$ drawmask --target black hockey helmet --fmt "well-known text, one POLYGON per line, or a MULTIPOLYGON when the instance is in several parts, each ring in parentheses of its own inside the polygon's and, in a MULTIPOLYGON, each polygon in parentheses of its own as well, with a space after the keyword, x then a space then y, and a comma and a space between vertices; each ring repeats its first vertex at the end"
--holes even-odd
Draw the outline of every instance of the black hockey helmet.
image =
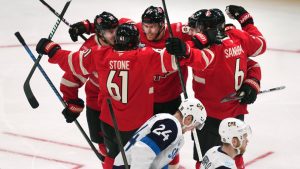
POLYGON ((134 24, 129 23, 125 23, 118 26, 120 27, 117 28, 115 40, 114 49, 118 51, 123 51, 137 49, 140 42, 139 36, 139 32, 137 28, 134 24))
POLYGON ((142 16, 142 23, 165 23, 165 15, 164 11, 161 7, 157 7, 151 6, 147 8, 144 12, 142 16))
POLYGON ((216 28, 221 31, 224 30, 225 20, 225 18, 223 12, 219 9, 215 8, 214 9, 204 10, 202 11, 206 11, 199 14, 196 23, 196 28, 203 31, 204 30, 211 28, 216 28))
POLYGON ((95 31, 96 33, 100 33, 101 34, 103 30, 112 29, 113 29, 117 27, 119 23, 117 18, 112 14, 108 12, 105 11, 95 17, 94 21, 95 31))
POLYGON ((199 16, 204 15, 207 10, 208 9, 203 9, 199 10, 192 14, 188 19, 188 26, 192 28, 195 28, 196 27, 196 23, 199 17, 199 16))

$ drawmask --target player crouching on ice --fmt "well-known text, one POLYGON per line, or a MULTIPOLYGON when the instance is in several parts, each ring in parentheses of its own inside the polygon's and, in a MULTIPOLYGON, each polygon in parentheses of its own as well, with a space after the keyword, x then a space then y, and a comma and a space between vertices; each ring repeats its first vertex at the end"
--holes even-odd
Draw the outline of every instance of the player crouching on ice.
MULTIPOLYGON (((173 168, 179 168, 179 163, 175 166, 168 166, 169 162, 173 160, 173 159, 182 147, 184 143, 184 138, 183 134, 188 131, 190 131, 197 127, 200 130, 204 125, 207 116, 205 108, 199 100, 195 99, 188 99, 182 102, 177 112, 173 115, 166 113, 157 114, 155 115, 140 127, 134 135, 128 142, 124 147, 125 152, 128 162, 130 169, 150 169, 173 168)), ((119 153, 115 160, 113 169, 121 169, 125 168, 121 153, 119 153)))
POLYGON ((200 169, 237 169, 237 167, 234 158, 238 155, 244 154, 246 150, 247 145, 249 136, 252 134, 250 126, 246 124, 242 121, 238 119, 234 118, 227 118, 221 121, 219 128, 219 133, 221 137, 221 139, 222 145, 213 147, 207 151, 207 152, 203 158, 201 165, 200 169))

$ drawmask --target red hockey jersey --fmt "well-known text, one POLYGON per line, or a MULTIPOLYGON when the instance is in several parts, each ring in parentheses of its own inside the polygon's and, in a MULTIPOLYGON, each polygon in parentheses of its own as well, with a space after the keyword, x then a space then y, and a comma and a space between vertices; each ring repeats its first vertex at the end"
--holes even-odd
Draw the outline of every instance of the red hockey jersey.
MULTIPOLYGON (((154 102, 157 103, 161 103, 170 101, 178 97, 179 97, 182 92, 182 88, 180 82, 178 73, 177 71, 175 72, 169 72, 165 74, 159 75, 154 76, 154 102), (168 92, 171 91, 173 92, 168 92)), ((165 47, 165 43, 166 39, 170 37, 168 27, 165 28, 165 34, 163 38, 161 40, 157 41, 148 41, 144 32, 143 31, 142 27, 142 23, 137 23, 136 25, 139 31, 141 44, 146 46, 147 47, 151 47, 159 49, 163 49, 165 47)), ((184 31, 184 26, 180 23, 172 23, 171 27, 173 34, 174 37, 177 37, 185 41, 191 40, 191 36, 188 35, 186 31, 184 31)), ((187 79, 188 73, 188 71, 186 66, 184 66, 180 69, 182 69, 182 73, 184 78, 184 82, 185 84, 187 79)))
MULTIPOLYGON (((100 111, 100 106, 98 102, 99 87, 98 82, 97 72, 92 72, 92 73, 88 75, 84 75, 74 74, 76 72, 65 72, 61 80, 60 89, 63 94, 63 96, 64 100, 75 99, 79 98, 78 97, 78 89, 80 88, 85 84, 86 101, 86 105, 92 109, 100 111)), ((92 34, 91 38, 90 36, 81 47, 80 50, 86 50, 94 46, 101 46, 98 41, 96 36, 92 34)))
POLYGON ((199 71, 193 70, 193 89, 195 93, 195 97, 200 100, 205 106, 208 116, 222 120, 223 119, 229 117, 234 117, 241 114, 247 114, 247 105, 242 105, 237 101, 233 101, 224 103, 220 103, 221 99, 229 94, 237 91, 241 86, 244 80, 250 78, 261 79, 261 73, 259 65, 254 61, 249 59, 248 57, 260 55, 266 51, 266 42, 257 28, 253 25, 249 24, 241 30, 235 29, 231 29, 225 33, 229 36, 223 40, 221 45, 212 45, 210 49, 215 52, 215 58, 212 64, 204 71, 199 71))
MULTIPOLYGON (((61 50, 57 51, 55 55, 49 59, 50 63, 58 63, 62 69, 67 72, 71 72, 82 75, 87 75, 91 72, 97 71, 98 75, 98 80, 101 91, 101 95, 100 99, 112 98, 112 103, 115 113, 117 122, 120 130, 123 131, 130 131, 138 128, 153 115, 153 76, 156 74, 160 74, 176 70, 175 58, 167 53, 165 49, 161 50, 149 48, 140 48, 136 50, 121 52, 114 51, 111 47, 97 47, 84 51, 80 51, 73 53, 69 51, 61 50)), ((197 49, 190 49, 190 57, 187 59, 181 60, 181 64, 191 66, 198 70, 203 70, 211 63, 215 55, 208 49, 201 51, 197 49)), ((100 119, 105 122, 113 126, 107 103, 103 100, 101 107, 101 114, 100 119)))

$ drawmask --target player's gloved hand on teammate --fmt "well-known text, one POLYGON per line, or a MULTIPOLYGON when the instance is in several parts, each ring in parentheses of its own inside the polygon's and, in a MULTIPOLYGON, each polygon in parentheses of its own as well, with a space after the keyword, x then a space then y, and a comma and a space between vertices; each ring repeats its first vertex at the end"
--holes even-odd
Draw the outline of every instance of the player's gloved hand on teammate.
POLYGON ((213 44, 221 44, 221 40, 217 37, 219 32, 218 31, 217 29, 208 29, 202 32, 203 33, 198 33, 193 36, 192 39, 193 42, 198 49, 202 49, 207 47, 213 44))
POLYGON ((76 120, 82 111, 83 111, 84 107, 84 101, 81 99, 76 99, 72 100, 68 100, 67 103, 67 107, 62 111, 62 115, 63 114, 65 118, 67 123, 71 123, 76 120))
POLYGON ((49 58, 51 58, 57 51, 61 49, 60 45, 59 45, 52 41, 46 38, 41 38, 36 47, 36 51, 40 54, 48 55, 49 58))
POLYGON ((74 40, 74 42, 78 41, 78 36, 79 36, 85 33, 90 34, 92 26, 91 25, 89 21, 90 20, 85 20, 74 24, 70 26, 69 30, 69 34, 73 42, 74 40))
POLYGON ((228 16, 232 19, 236 19, 240 23, 242 27, 244 27, 249 24, 254 24, 253 18, 252 17, 243 7, 234 5, 230 5, 228 6, 227 6, 225 10, 228 16))
POLYGON ((225 31, 226 31, 234 29, 236 29, 236 26, 234 24, 230 23, 227 24, 226 23, 224 27, 225 31))
POLYGON ((189 45, 188 45, 180 39, 178 38, 173 37, 175 38, 168 38, 166 41, 166 49, 169 54, 174 55, 178 58, 180 59, 183 58, 188 58, 190 54, 190 49, 189 45))
POLYGON ((239 90, 237 91, 237 95, 239 96, 243 96, 241 100, 240 101, 241 104, 250 104, 254 103, 257 97, 257 95, 260 90, 260 82, 258 80, 254 79, 246 79, 239 90))

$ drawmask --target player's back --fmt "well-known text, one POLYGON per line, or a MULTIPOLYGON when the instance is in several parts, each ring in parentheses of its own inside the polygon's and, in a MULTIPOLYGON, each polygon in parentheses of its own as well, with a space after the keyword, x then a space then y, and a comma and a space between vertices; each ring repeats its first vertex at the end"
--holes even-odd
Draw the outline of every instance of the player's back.
MULTIPOLYGON (((95 59, 97 63, 97 68, 101 93, 106 98, 112 96, 112 103, 116 116, 119 127, 121 131, 127 131, 136 129, 152 116, 153 112, 153 76, 155 71, 161 69, 160 65, 160 57, 155 57, 151 56, 155 53, 151 48, 144 48, 136 50, 118 52, 109 47, 104 47, 100 55, 105 56, 100 59, 95 59)), ((101 108, 101 119, 107 123, 112 125, 108 107, 106 102, 104 99, 101 108)))
POLYGON ((215 146, 208 150, 204 156, 201 165, 200 169, 217 169, 215 168, 223 167, 233 169, 237 169, 235 163, 235 161, 229 156, 224 152, 222 151, 220 146, 215 146))
POLYGON ((234 92, 239 89, 243 81, 246 77, 247 71, 247 61, 248 57, 240 39, 228 37, 223 40, 221 45, 214 45, 209 48, 215 53, 215 57, 213 63, 209 65, 205 71, 197 71, 193 70, 193 89, 195 92, 195 97, 202 101, 206 108, 209 117, 213 117, 219 119, 223 119, 227 117, 234 117, 240 114, 247 114, 246 105, 242 105, 237 101, 230 102, 226 103, 220 103, 221 99, 225 96, 234 92))
MULTIPOLYGON (((151 169, 163 168, 167 164, 172 160, 184 143, 184 139, 182 133, 181 126, 178 120, 173 116, 167 113, 161 113, 155 115, 151 118, 138 129, 134 135, 128 142, 124 147, 129 165, 136 167, 145 167, 144 163, 148 163, 147 167, 151 169), (157 156, 153 158, 149 157, 141 158, 142 159, 147 159, 152 161, 135 161, 137 156, 143 155, 147 156, 147 147, 151 148, 153 150, 157 150, 157 156), (134 148, 136 143, 140 142, 141 141, 148 145, 146 148, 144 151, 143 149, 144 154, 136 154, 142 151, 134 148), (164 146, 166 148, 158 147, 166 143, 168 144, 164 146), (158 136, 153 139, 153 135, 158 136), (173 141, 168 142, 170 138, 173 141), (156 147, 160 149, 156 149, 156 147)), ((115 166, 122 166, 123 164, 122 158, 120 152, 115 161, 115 166)))

